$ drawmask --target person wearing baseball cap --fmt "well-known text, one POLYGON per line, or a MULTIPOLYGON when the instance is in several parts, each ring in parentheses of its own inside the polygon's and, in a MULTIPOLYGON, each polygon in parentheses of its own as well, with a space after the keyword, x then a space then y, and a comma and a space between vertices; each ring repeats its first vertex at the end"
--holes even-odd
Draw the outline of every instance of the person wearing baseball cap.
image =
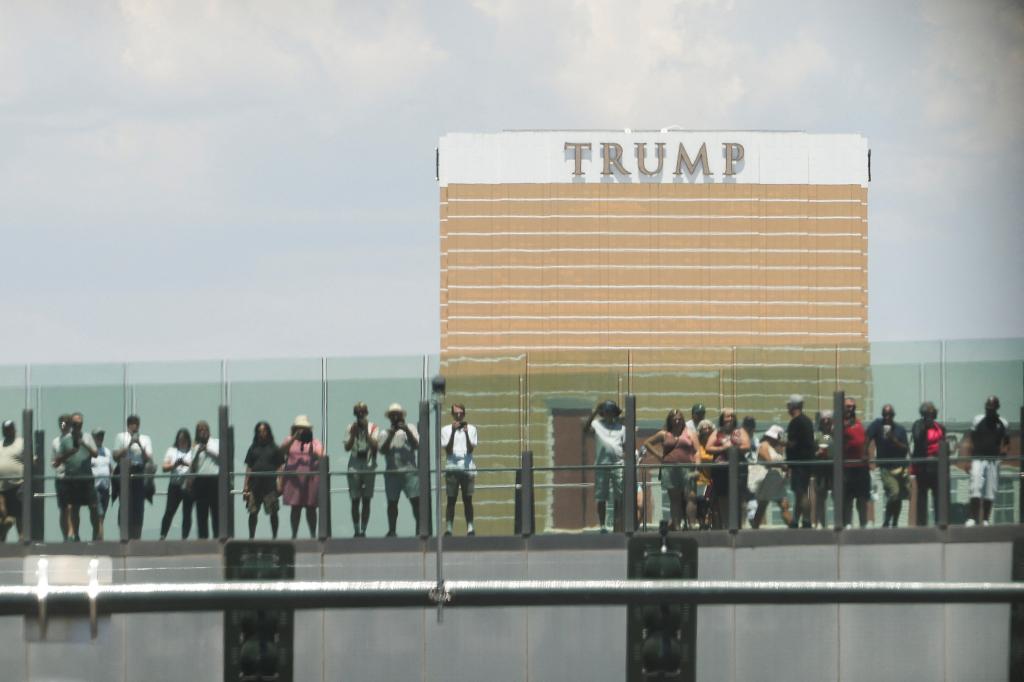
POLYGON ((618 528, 620 520, 616 515, 623 492, 622 470, 626 431, 624 426, 619 420, 622 410, 613 400, 606 400, 597 404, 584 425, 584 434, 593 433, 595 437, 595 496, 600 533, 608 533, 609 518, 613 528, 618 528), (612 511, 608 514, 607 503, 610 498, 612 502, 612 511))
POLYGON ((353 407, 353 415, 356 420, 349 425, 344 448, 350 454, 347 477, 351 502, 351 513, 354 529, 354 537, 360 538, 365 536, 370 516, 370 506, 374 491, 375 476, 379 431, 377 424, 368 420, 368 406, 360 400, 353 407))
POLYGON ((797 463, 789 469, 791 487, 796 498, 796 502, 790 527, 811 528, 811 518, 810 499, 808 495, 812 473, 811 461, 815 458, 817 447, 814 437, 814 424, 803 412, 804 400, 801 395, 792 394, 787 401, 787 410, 791 418, 786 429, 786 444, 785 449, 786 461, 797 463))
POLYGON ((419 442, 419 435, 414 425, 406 423, 406 412, 399 403, 392 403, 388 408, 386 414, 390 424, 380 448, 380 453, 385 457, 386 471, 384 476, 387 505, 388 528, 387 537, 395 537, 399 508, 399 501, 403 491, 411 506, 417 530, 419 525, 419 481, 417 465, 417 454, 419 442))

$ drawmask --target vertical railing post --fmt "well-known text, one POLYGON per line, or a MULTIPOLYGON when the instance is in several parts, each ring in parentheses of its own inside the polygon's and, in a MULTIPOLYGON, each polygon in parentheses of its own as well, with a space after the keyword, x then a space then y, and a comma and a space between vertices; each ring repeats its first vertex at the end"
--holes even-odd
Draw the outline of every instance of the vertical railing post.
POLYGON ((232 486, 232 466, 233 454, 231 450, 231 440, 229 416, 229 409, 227 405, 221 405, 218 409, 219 467, 218 472, 218 496, 217 500, 218 518, 218 528, 217 537, 221 540, 228 540, 232 534, 229 530, 229 510, 233 502, 231 494, 232 486))
POLYGON ((118 485, 119 485, 119 536, 121 542, 128 542, 131 538, 131 505, 137 501, 131 499, 130 474, 131 467, 130 460, 130 453, 126 451, 121 458, 119 463, 120 469, 118 485))
POLYGON ((25 544, 29 544, 33 536, 33 492, 34 488, 33 483, 35 476, 35 459, 33 429, 33 411, 28 408, 23 410, 22 421, 22 434, 24 446, 23 457, 23 474, 21 488, 22 495, 21 506, 21 539, 25 544))
POLYGON ((45 475, 48 470, 46 456, 47 452, 45 430, 37 430, 32 434, 35 451, 33 478, 31 479, 30 494, 32 501, 32 508, 33 524, 30 537, 26 532, 26 540, 30 539, 34 542, 45 542, 45 517, 46 511, 44 494, 45 490, 45 475))
POLYGON ((632 535, 636 529, 636 396, 632 394, 626 394, 625 398, 626 430, 623 462, 622 489, 622 515, 623 532, 627 535, 632 535))
POLYGON ((328 455, 325 451, 318 464, 318 524, 317 537, 322 541, 332 537, 331 518, 330 465, 328 455))
POLYGON ((844 444, 843 431, 845 424, 843 409, 845 398, 845 391, 835 391, 833 397, 833 434, 830 452, 833 462, 833 493, 834 527, 837 531, 844 529, 846 522, 844 511, 845 507, 844 473, 843 450, 844 444))
POLYGON ((935 505, 936 525, 941 528, 947 528, 949 524, 950 478, 950 454, 948 445, 945 440, 940 446, 937 453, 937 485, 935 505))
POLYGON ((521 454, 521 467, 520 480, 521 484, 519 497, 520 521, 520 534, 524 537, 532 536, 535 532, 534 489, 533 450, 524 450, 521 454))
POLYGON ((729 532, 734 533, 739 530, 739 448, 735 446, 731 446, 726 450, 728 465, 728 489, 727 500, 728 508, 727 519, 729 532))
POLYGON ((418 429, 419 435, 419 446, 417 456, 417 462, 419 477, 419 495, 418 499, 419 521, 417 532, 420 538, 425 539, 432 534, 431 479, 431 445, 430 402, 422 399, 419 403, 418 429))

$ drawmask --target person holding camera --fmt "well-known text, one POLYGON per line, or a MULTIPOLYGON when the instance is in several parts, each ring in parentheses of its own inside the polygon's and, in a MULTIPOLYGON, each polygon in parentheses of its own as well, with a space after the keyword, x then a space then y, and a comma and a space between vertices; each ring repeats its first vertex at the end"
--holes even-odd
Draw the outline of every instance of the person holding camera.
POLYGON ((178 508, 182 506, 182 539, 187 539, 191 529, 192 521, 193 499, 187 474, 190 472, 192 459, 192 436, 186 428, 180 428, 176 434, 174 444, 167 449, 162 466, 163 472, 172 474, 168 485, 165 509, 161 524, 160 540, 165 539, 178 508))
MULTIPOLYGON (((882 407, 881 417, 873 421, 868 427, 866 434, 869 444, 869 459, 891 460, 896 459, 905 460, 909 451, 908 435, 904 427, 894 421, 895 411, 891 404, 887 404, 882 407)), ((877 464, 886 500, 885 513, 883 527, 896 527, 902 510, 902 502, 910 497, 909 480, 907 464, 903 462, 887 462, 877 464)))
POLYGON ((290 518, 292 539, 296 539, 303 508, 311 537, 316 538, 319 479, 318 472, 320 458, 324 456, 324 449, 322 443, 313 437, 312 425, 307 415, 298 415, 293 422, 290 435, 282 442, 281 449, 285 455, 285 463, 281 471, 283 475, 278 477, 278 489, 285 504, 291 507, 290 518))
POLYGON ((369 420, 370 408, 361 401, 352 406, 352 416, 357 419, 349 425, 345 442, 345 452, 349 452, 348 465, 348 493, 352 501, 352 525, 355 530, 354 537, 366 538, 366 528, 370 523, 370 502, 373 498, 373 486, 377 472, 377 443, 378 429, 376 424, 369 420))
POLYGON ((67 541, 79 542, 80 508, 87 505, 95 531, 97 531, 96 496, 92 471, 92 458, 96 457, 97 451, 90 435, 83 433, 84 417, 79 411, 70 416, 70 432, 61 437, 58 456, 55 465, 64 465, 66 488, 66 502, 65 515, 68 532, 67 541))
MULTIPOLYGON (((126 421, 126 431, 116 434, 113 446, 112 459, 121 466, 128 466, 130 472, 129 487, 130 501, 129 534, 131 539, 139 539, 141 535, 145 509, 144 504, 146 479, 141 476, 145 473, 145 463, 152 459, 153 450, 150 437, 140 433, 140 418, 136 415, 129 415, 126 421)), ((124 503, 122 499, 120 510, 125 509, 124 503)))
POLYGON ((446 515, 446 535, 452 535, 456 502, 461 488, 468 537, 475 535, 474 518, 472 500, 476 466, 473 460, 473 453, 478 443, 478 436, 476 427, 466 421, 466 412, 464 404, 456 403, 451 406, 452 423, 442 428, 440 439, 444 446, 446 455, 445 474, 447 500, 446 515))
POLYGON ((214 537, 219 536, 219 499, 218 482, 220 465, 219 440, 212 438, 208 422, 201 420, 196 424, 190 472, 196 475, 190 481, 195 504, 198 538, 203 539, 209 538, 209 528, 211 523, 214 537))
POLYGON ((414 519, 417 529, 419 525, 419 481, 417 465, 417 452, 419 444, 419 437, 415 426, 406 423, 406 412, 399 403, 392 403, 386 414, 391 423, 380 447, 380 452, 384 455, 386 464, 385 489, 387 499, 388 537, 396 536, 399 497, 404 492, 411 505, 414 519))

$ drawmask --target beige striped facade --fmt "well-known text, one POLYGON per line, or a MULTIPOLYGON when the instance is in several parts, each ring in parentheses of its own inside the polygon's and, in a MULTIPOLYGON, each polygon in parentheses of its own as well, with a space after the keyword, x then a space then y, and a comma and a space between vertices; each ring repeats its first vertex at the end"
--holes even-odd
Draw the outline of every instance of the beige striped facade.
POLYGON ((867 336, 867 189, 858 185, 621 184, 457 184, 441 188, 441 347, 443 355, 535 350, 654 349, 699 346, 801 345, 865 343, 867 336))

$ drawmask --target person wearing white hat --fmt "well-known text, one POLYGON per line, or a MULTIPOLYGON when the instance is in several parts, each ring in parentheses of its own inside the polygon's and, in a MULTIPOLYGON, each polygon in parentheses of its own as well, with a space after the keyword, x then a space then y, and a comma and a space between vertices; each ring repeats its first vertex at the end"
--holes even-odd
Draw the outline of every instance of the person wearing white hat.
MULTIPOLYGON (((784 475, 778 466, 768 467, 760 464, 750 465, 748 482, 756 497, 757 507, 751 526, 756 529, 760 527, 770 503, 775 502, 779 505, 784 521, 787 525, 791 522, 784 475)), ((780 463, 784 461, 783 446, 784 432, 780 425, 772 425, 764 434, 758 448, 758 461, 780 463)))
POLYGON ((385 480, 385 489, 387 501, 388 537, 396 537, 396 528, 401 494, 404 492, 411 505, 414 519, 417 529, 419 524, 419 481, 417 465, 417 452, 419 444, 419 436, 415 426, 406 423, 406 412, 399 403, 393 403, 388 407, 386 415, 391 422, 380 448, 380 452, 385 458, 386 467, 385 480))
POLYGON ((347 478, 351 503, 351 512, 354 529, 354 537, 365 537, 370 515, 370 504, 374 491, 376 460, 378 449, 378 426, 368 419, 368 406, 360 401, 353 406, 354 422, 350 424, 347 430, 347 438, 343 448, 350 453, 347 478))
POLYGON ((285 455, 285 464, 278 485, 284 503, 291 507, 290 518, 293 540, 297 537, 303 508, 311 537, 316 538, 319 476, 314 474, 319 470, 319 459, 324 456, 324 448, 321 442, 313 437, 312 424, 306 415, 298 415, 293 422, 290 435, 282 442, 281 447, 285 455))

